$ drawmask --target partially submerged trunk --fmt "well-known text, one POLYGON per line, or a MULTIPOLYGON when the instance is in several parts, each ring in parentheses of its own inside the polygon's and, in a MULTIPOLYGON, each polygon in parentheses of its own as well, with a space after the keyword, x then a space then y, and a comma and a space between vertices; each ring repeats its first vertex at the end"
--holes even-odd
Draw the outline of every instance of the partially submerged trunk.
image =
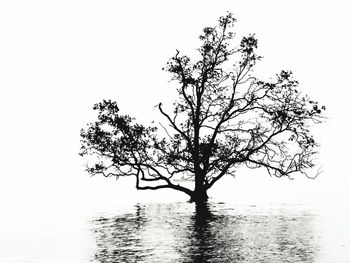
POLYGON ((204 184, 204 176, 200 174, 195 176, 195 188, 193 192, 192 193, 190 201, 193 202, 195 202, 197 204, 201 204, 206 203, 208 199, 207 190, 207 189, 204 184))
POLYGON ((201 188, 203 189, 195 189, 192 194, 191 197, 190 202, 195 202, 197 204, 202 204, 207 202, 208 198, 207 192, 205 188, 201 188))

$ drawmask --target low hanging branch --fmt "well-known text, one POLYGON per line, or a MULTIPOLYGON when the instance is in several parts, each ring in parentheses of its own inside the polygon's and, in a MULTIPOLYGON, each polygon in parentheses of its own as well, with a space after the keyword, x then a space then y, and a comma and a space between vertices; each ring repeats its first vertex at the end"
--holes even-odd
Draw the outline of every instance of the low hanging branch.
POLYGON ((172 79, 179 83, 178 96, 172 113, 167 113, 159 102, 158 109, 166 122, 159 125, 166 131, 167 137, 161 137, 157 127, 148 127, 135 123, 134 119, 127 115, 120 115, 117 103, 110 100, 98 103, 93 107, 98 113, 97 121, 81 131, 81 156, 91 156, 93 164, 86 169, 92 175, 99 174, 118 177, 134 175, 136 179, 136 188, 142 190, 153 190, 165 188, 177 190, 186 193, 193 201, 204 202, 207 198, 206 191, 225 175, 233 175, 239 166, 245 165, 251 168, 265 168, 270 175, 278 177, 291 177, 295 173, 307 174, 307 170, 314 166, 313 159, 318 145, 308 129, 311 125, 321 123, 324 118, 322 112, 325 108, 301 93, 290 71, 281 71, 272 82, 261 81, 252 75, 252 68, 262 58, 255 53, 258 43, 253 34, 242 38, 238 46, 230 49, 230 42, 234 39, 233 29, 236 19, 229 13, 219 19, 217 27, 205 27, 200 38, 202 45, 198 48, 200 59, 193 63, 188 56, 180 55, 179 50, 169 61, 164 69, 172 75, 172 79), (194 188, 190 189, 174 182, 185 181, 194 182, 194 188))

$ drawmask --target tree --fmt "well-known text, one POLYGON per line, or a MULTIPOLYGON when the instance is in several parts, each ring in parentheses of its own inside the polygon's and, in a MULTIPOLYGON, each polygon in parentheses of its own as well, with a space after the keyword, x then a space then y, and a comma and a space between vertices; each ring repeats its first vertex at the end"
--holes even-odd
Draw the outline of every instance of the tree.
POLYGON ((291 71, 281 71, 274 80, 264 81, 253 76, 253 66, 262 58, 256 54, 257 40, 254 35, 243 37, 237 46, 231 49, 229 44, 235 39, 232 29, 237 20, 229 13, 218 20, 218 25, 214 27, 205 27, 200 37, 201 45, 198 50, 199 58, 193 63, 187 55, 180 55, 179 50, 168 62, 164 70, 172 74, 172 79, 178 83, 178 98, 171 113, 167 112, 160 102, 158 106, 159 111, 167 123, 149 127, 136 123, 134 118, 120 113, 116 102, 108 100, 95 104, 93 109, 99 111, 97 120, 81 131, 81 155, 94 156, 92 165, 86 168, 91 175, 101 174, 107 177, 136 176, 136 188, 141 190, 166 188, 185 192, 195 203, 203 203, 208 199, 207 190, 225 175, 234 175, 236 169, 243 165, 253 168, 265 168, 271 176, 282 177, 298 173, 307 175, 306 170, 314 166, 313 160, 318 145, 311 134, 309 128, 312 124, 319 123, 323 120, 322 112, 325 108, 301 93, 291 71), (179 184, 179 180, 194 182, 194 189, 179 184))

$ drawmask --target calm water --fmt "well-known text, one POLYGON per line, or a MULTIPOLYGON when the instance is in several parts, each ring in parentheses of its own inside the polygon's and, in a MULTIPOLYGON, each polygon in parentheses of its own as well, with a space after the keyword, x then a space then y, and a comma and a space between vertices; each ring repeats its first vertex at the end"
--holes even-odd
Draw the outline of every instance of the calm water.
POLYGON ((94 262, 316 262, 320 249, 319 240, 313 228, 313 223, 316 215, 312 212, 296 208, 280 207, 276 209, 254 207, 233 207, 223 204, 210 204, 207 210, 202 211, 187 203, 174 203, 172 204, 151 204, 145 205, 139 204, 134 207, 134 211, 125 214, 113 216, 103 216, 95 218, 91 221, 91 226, 96 242, 94 262))
POLYGON ((206 209, 196 209, 194 204, 184 202, 162 203, 120 205, 83 215, 69 211, 38 217, 31 217, 27 214, 16 220, 8 221, 6 227, 0 228, 0 263, 83 262, 220 262, 277 262, 312 262, 337 263, 350 262, 350 239, 349 214, 336 215, 335 211, 302 205, 281 204, 275 205, 239 205, 220 203, 210 203, 206 209))

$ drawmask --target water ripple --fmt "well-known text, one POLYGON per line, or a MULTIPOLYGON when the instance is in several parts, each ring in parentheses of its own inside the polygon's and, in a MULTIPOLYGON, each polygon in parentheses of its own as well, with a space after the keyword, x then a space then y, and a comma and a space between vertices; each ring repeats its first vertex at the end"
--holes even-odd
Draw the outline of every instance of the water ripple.
POLYGON ((185 203, 173 203, 169 204, 139 204, 135 207, 133 212, 115 216, 101 216, 91 221, 91 229, 94 235, 96 244, 94 258, 90 262, 229 262, 245 263, 252 262, 278 263, 283 262, 314 262, 319 249, 318 241, 312 227, 314 216, 311 212, 300 209, 282 208, 236 207, 221 203, 211 204, 204 208, 196 208, 193 204, 185 203))

